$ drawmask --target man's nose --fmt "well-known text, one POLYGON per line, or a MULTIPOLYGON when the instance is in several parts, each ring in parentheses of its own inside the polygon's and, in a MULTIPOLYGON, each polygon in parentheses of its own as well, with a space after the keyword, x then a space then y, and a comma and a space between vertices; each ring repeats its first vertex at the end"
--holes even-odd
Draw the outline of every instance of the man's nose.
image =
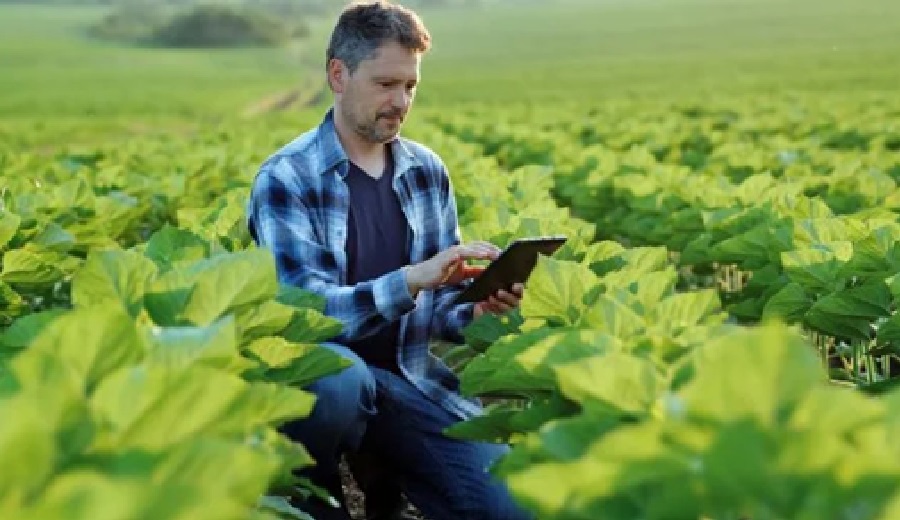
POLYGON ((404 111, 408 109, 411 103, 412 99, 412 95, 404 89, 396 93, 393 97, 393 102, 395 107, 404 110, 404 111))

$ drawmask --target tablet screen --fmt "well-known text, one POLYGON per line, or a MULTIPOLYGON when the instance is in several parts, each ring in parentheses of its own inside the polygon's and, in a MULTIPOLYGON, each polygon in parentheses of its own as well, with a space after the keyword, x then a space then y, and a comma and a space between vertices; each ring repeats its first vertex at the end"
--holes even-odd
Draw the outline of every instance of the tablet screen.
POLYGON ((525 282, 536 265, 539 254, 551 255, 566 241, 566 237, 560 236, 536 237, 518 239, 513 242, 464 290, 454 299, 454 303, 480 302, 484 300, 501 289, 509 290, 513 284, 525 282))

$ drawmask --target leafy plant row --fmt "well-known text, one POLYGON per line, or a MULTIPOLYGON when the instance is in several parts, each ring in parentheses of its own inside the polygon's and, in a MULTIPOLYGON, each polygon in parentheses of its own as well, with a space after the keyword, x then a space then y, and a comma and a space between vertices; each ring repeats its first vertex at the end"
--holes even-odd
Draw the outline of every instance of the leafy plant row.
MULTIPOLYGON (((750 327, 738 325, 722 307, 717 289, 680 290, 680 275, 667 249, 659 246, 627 247, 612 241, 576 244, 538 262, 519 311, 499 318, 484 317, 466 329, 467 343, 479 352, 461 370, 463 392, 498 400, 486 416, 458 425, 449 433, 465 438, 511 442, 515 447, 496 470, 520 500, 544 519, 810 519, 821 518, 888 519, 900 513, 899 454, 890 441, 898 426, 893 417, 900 393, 892 390, 878 399, 832 382, 809 342, 798 331, 777 323, 750 327)), ((480 164, 479 189, 529 201, 547 188, 539 176, 533 183, 518 184, 518 176, 541 171, 528 167, 505 173, 491 157, 480 164)), ((467 145, 448 142, 445 149, 459 157, 467 145)), ((480 210, 490 222, 495 212, 518 212, 496 207, 480 210)), ((559 229, 579 225, 577 219, 552 222, 559 229)), ((487 230, 473 217, 472 228, 487 230)), ((514 205, 527 214, 528 203, 514 205)))
POLYGON ((324 302, 309 293, 277 285, 273 259, 267 252, 248 248, 243 211, 253 154, 241 147, 243 142, 230 135, 202 135, 193 140, 148 140, 140 145, 108 146, 87 152, 70 150, 53 157, 31 155, 12 146, 3 149, 0 173, 4 185, 0 213, 0 460, 0 515, 4 518, 135 519, 310 518, 287 503, 285 496, 317 491, 292 475, 292 469, 313 463, 303 448, 276 432, 282 422, 307 416, 315 399, 298 388, 345 367, 347 362, 316 345, 339 332, 340 324, 322 314, 324 302))
POLYGON ((749 324, 772 317, 800 324, 817 338, 823 360, 833 376, 879 391, 896 372, 897 319, 898 227, 896 215, 900 166, 896 154, 898 130, 870 115, 883 107, 874 103, 853 118, 816 106, 807 120, 796 120, 786 106, 740 106, 725 110, 682 108, 667 116, 654 115, 633 120, 602 112, 594 113, 579 126, 571 117, 536 131, 531 123, 478 124, 461 116, 438 120, 439 127, 473 142, 505 164, 542 164, 553 169, 555 197, 579 216, 595 224, 599 235, 632 244, 664 245, 677 254, 683 287, 720 286, 729 314, 749 324))

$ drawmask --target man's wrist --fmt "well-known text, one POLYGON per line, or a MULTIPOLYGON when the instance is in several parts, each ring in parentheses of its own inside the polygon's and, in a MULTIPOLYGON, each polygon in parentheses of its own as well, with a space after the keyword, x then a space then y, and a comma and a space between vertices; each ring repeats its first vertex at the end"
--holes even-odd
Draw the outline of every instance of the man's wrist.
POLYGON ((412 297, 415 298, 420 290, 422 290, 422 286, 420 281, 418 280, 417 271, 414 265, 408 265, 403 268, 409 292, 412 297))

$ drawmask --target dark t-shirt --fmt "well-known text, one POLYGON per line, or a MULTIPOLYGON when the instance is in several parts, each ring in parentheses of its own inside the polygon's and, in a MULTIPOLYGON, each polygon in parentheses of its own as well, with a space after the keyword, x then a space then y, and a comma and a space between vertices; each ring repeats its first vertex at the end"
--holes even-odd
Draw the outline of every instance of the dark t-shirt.
MULTIPOLYGON (((373 279, 407 265, 409 260, 409 226, 392 185, 394 177, 393 163, 389 148, 385 171, 380 178, 374 179, 350 161, 348 173, 345 180, 349 190, 350 204, 346 248, 349 284, 355 284, 373 279)), ((397 354, 399 331, 399 320, 382 327, 377 333, 359 340, 348 342, 348 347, 371 365, 397 372, 397 354)))

